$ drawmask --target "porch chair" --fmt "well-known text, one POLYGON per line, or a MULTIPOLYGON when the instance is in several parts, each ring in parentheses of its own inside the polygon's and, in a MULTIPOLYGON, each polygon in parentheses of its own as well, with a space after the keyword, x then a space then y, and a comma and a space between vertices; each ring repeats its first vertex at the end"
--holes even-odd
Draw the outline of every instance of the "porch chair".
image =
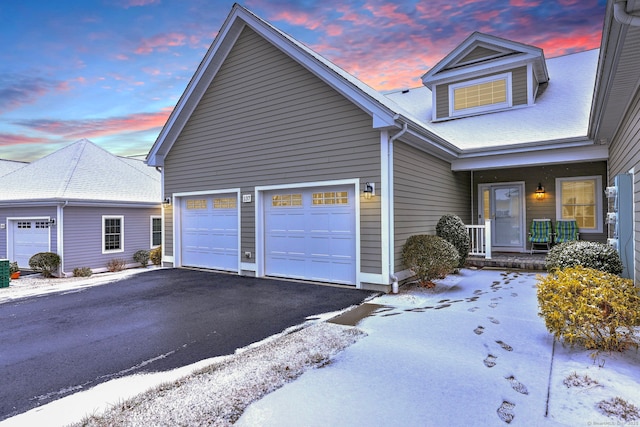
POLYGON ((551 219, 533 219, 530 228, 529 236, 529 240, 531 244, 531 254, 533 254, 534 248, 536 246, 545 246, 547 251, 550 249, 553 237, 551 219))
POLYGON ((571 241, 579 240, 579 235, 577 221, 574 219, 570 219, 566 220, 557 220, 555 227, 555 243, 561 243, 571 241))

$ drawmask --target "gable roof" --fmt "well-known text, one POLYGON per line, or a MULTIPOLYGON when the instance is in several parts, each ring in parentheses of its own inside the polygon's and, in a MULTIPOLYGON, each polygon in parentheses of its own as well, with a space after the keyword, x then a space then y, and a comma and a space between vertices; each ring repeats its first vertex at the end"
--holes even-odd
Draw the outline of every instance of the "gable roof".
POLYGON ((4 188, 0 195, 0 203, 9 202, 33 202, 48 201, 98 203, 151 204, 156 205, 161 203, 160 175, 156 170, 147 166, 142 161, 120 158, 108 152, 86 139, 82 139, 6 175, 0 178, 0 187, 4 188))
MULTIPOLYGON (((236 3, 224 23, 153 145, 145 161, 151 166, 163 166, 164 159, 229 53, 242 30, 247 26, 285 53, 363 110, 372 116, 373 127, 378 129, 389 128, 401 128, 402 124, 397 121, 397 115, 403 113, 402 109, 379 92, 296 40, 236 3)), ((413 118, 407 117, 404 122, 409 122, 411 129, 423 134, 422 143, 427 135, 426 144, 433 150, 434 154, 442 157, 453 158, 457 149, 436 135, 431 135, 413 118)))
MULTIPOLYGON (((244 28, 248 27, 322 80, 371 116, 373 129, 395 129, 402 133, 402 141, 453 164, 463 159, 484 157, 484 163, 459 163, 457 167, 469 168, 514 167, 535 160, 531 153, 544 151, 556 162, 606 159, 608 154, 587 137, 588 115, 583 110, 589 106, 589 98, 593 90, 593 72, 596 63, 584 60, 585 73, 574 75, 576 81, 562 88, 561 79, 554 80, 554 90, 545 89, 545 109, 554 102, 579 105, 578 113, 572 114, 570 106, 565 108, 561 116, 542 112, 542 96, 538 97, 539 104, 529 107, 438 123, 431 122, 431 93, 428 88, 412 89, 409 96, 383 95, 320 55, 239 5, 235 4, 148 154, 146 163, 153 166, 164 166, 164 160, 244 28), (492 124, 494 120, 503 124, 505 133, 498 138, 492 124), (540 121, 547 118, 554 118, 551 127, 540 121), (581 156, 574 156, 574 147, 580 147, 581 156), (526 123, 527 126, 516 129, 514 123, 526 123), (558 118, 565 120, 563 126, 558 125, 558 118), (477 131, 485 136, 476 139, 477 131), (567 103, 567 97, 578 96, 567 103), (475 125, 481 126, 476 132, 475 125), (566 126, 568 120, 573 124, 566 126)), ((495 52, 496 67, 533 61, 539 82, 550 80, 542 49, 480 33, 474 33, 424 76, 435 76, 447 67, 466 72, 474 71, 479 65, 463 66, 477 49, 484 49, 481 54, 495 52)), ((584 53, 593 61, 594 54, 584 53)))
POLYGON ((542 49, 521 43, 478 32, 474 32, 457 47, 427 72, 422 77, 423 84, 430 89, 434 83, 453 78, 460 80, 468 75, 476 75, 480 70, 485 74, 494 70, 523 65, 529 62, 533 64, 533 70, 538 82, 543 83, 549 81, 549 75, 546 67, 544 55, 542 49))

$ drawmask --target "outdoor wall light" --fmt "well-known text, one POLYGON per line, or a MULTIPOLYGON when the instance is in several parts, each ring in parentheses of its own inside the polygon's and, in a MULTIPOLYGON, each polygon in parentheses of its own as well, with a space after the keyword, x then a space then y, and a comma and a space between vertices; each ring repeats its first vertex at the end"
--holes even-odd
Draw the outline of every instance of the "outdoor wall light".
POLYGON ((165 197, 163 201, 163 205, 166 206, 172 205, 171 204, 171 197, 165 197))
POLYGON ((366 182, 365 185, 364 191, 364 195, 365 199, 369 200, 373 196, 375 195, 375 183, 366 182))
POLYGON ((541 183, 539 183, 536 190, 535 191, 535 197, 537 200, 541 200, 544 199, 545 193, 544 187, 543 187, 541 183))

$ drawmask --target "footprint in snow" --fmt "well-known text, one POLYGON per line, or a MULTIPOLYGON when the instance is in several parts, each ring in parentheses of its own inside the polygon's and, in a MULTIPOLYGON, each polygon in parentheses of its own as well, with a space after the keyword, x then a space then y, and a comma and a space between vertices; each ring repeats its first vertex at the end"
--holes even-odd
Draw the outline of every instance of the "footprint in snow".
POLYGON ((490 300, 492 301, 498 301, 502 299, 502 297, 495 297, 490 300))
POLYGON ((498 417, 504 422, 508 424, 514 419, 515 415, 513 411, 515 404, 507 401, 503 401, 499 408, 497 410, 498 417))
POLYGON ((512 347, 509 345, 500 340, 497 340, 496 343, 500 345, 504 350, 509 351, 513 351, 513 347, 512 347))
POLYGON ((500 324, 500 321, 496 319, 493 317, 488 317, 488 321, 489 319, 492 323, 496 324, 500 324))
POLYGON ((476 307, 469 308, 468 311, 473 312, 477 311, 480 308, 476 306, 476 307))
POLYGON ((518 294, 514 292, 512 293, 511 294, 512 297, 517 297, 518 295, 518 294))
POLYGON ((484 327, 482 326, 478 326, 478 327, 474 329, 474 333, 478 335, 480 335, 484 333, 484 327))
POLYGON ((493 355, 489 354, 483 361, 486 367, 491 368, 495 366, 496 364, 495 359, 496 361, 497 357, 493 355))
POLYGON ((528 390, 526 386, 518 381, 514 376, 508 376, 510 377, 505 377, 509 382, 512 388, 517 392, 521 394, 528 395, 528 390))
POLYGON ((490 303, 489 306, 491 308, 495 308, 499 305, 496 303, 490 303))

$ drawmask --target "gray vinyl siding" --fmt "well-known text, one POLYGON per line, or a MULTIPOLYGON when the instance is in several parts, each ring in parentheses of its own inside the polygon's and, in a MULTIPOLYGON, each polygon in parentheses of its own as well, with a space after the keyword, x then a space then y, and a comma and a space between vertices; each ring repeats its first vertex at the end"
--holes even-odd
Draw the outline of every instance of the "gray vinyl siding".
POLYGON ((480 75, 450 83, 435 86, 437 107, 436 108, 437 120, 449 117, 449 85, 456 84, 480 78, 487 77, 508 72, 512 72, 512 102, 513 106, 523 105, 527 105, 528 101, 527 80, 527 67, 523 66, 509 70, 505 70, 494 73, 480 75))
POLYGON ((633 170, 634 188, 634 214, 635 222, 634 231, 635 251, 635 261, 636 269, 635 273, 636 283, 640 282, 640 241, 640 92, 636 93, 623 122, 620 127, 618 133, 612 142, 610 150, 609 171, 609 185, 613 185, 615 176, 633 170))
POLYGON ((71 273, 75 267, 89 267, 93 269, 102 269, 106 268, 108 261, 117 258, 125 259, 128 264, 134 264, 133 255, 136 251, 143 249, 150 250, 151 226, 151 216, 161 215, 161 208, 120 208, 98 207, 85 207, 69 206, 64 209, 64 266, 65 272, 71 273), (103 215, 124 216, 124 251, 104 254, 102 252, 103 215))
MULTIPOLYGON (((548 165, 532 167, 482 171, 473 172, 474 183, 473 204, 474 224, 478 222, 478 184, 485 184, 515 182, 525 182, 526 208, 526 229, 529 229, 532 219, 537 218, 548 218, 555 222, 556 216, 556 191, 555 182, 556 178, 601 175, 604 187, 606 182, 606 162, 583 163, 556 165, 548 165), (545 191, 545 197, 541 201, 534 199, 534 193, 539 183, 543 184, 545 191)), ((603 225, 603 233, 581 233, 579 237, 583 240, 606 242, 606 226, 604 226, 604 218, 606 214, 606 206, 603 206, 603 214, 601 220, 603 225)), ((606 204, 606 199, 602 202, 606 204)))
MULTIPOLYGON (((8 233, 10 224, 7 222, 7 218, 24 218, 26 219, 40 217, 48 217, 56 220, 57 210, 56 206, 43 206, 41 207, 20 207, 0 208, 0 224, 4 224, 5 228, 0 230, 0 258, 7 258, 8 254, 8 233)), ((57 252, 57 229, 55 225, 50 228, 50 250, 53 252, 57 252)))
MULTIPOLYGON (((304 68, 249 29, 245 28, 165 159, 165 195, 181 192, 240 188, 243 194, 254 193, 255 186, 360 178, 364 181, 380 182, 380 134, 372 129, 372 118, 304 68)), ((364 236, 361 245, 361 271, 376 273, 381 272, 380 210, 376 204, 363 203, 361 207, 361 231, 364 236)), ((241 204, 241 253, 248 251, 255 253, 255 202, 241 204)), ((173 255, 172 234, 166 233, 167 255, 173 255)))
POLYGON ((470 223, 470 172, 452 172, 450 164, 446 162, 433 157, 406 144, 396 142, 394 146, 394 199, 395 233, 394 250, 396 271, 405 270, 401 258, 402 247, 409 236, 416 234, 435 234, 435 227, 442 215, 451 213, 459 216, 466 224, 470 223))
POLYGON ((473 62, 481 60, 487 57, 493 57, 500 52, 493 50, 485 47, 479 46, 474 49, 466 56, 459 61, 460 63, 473 62))

